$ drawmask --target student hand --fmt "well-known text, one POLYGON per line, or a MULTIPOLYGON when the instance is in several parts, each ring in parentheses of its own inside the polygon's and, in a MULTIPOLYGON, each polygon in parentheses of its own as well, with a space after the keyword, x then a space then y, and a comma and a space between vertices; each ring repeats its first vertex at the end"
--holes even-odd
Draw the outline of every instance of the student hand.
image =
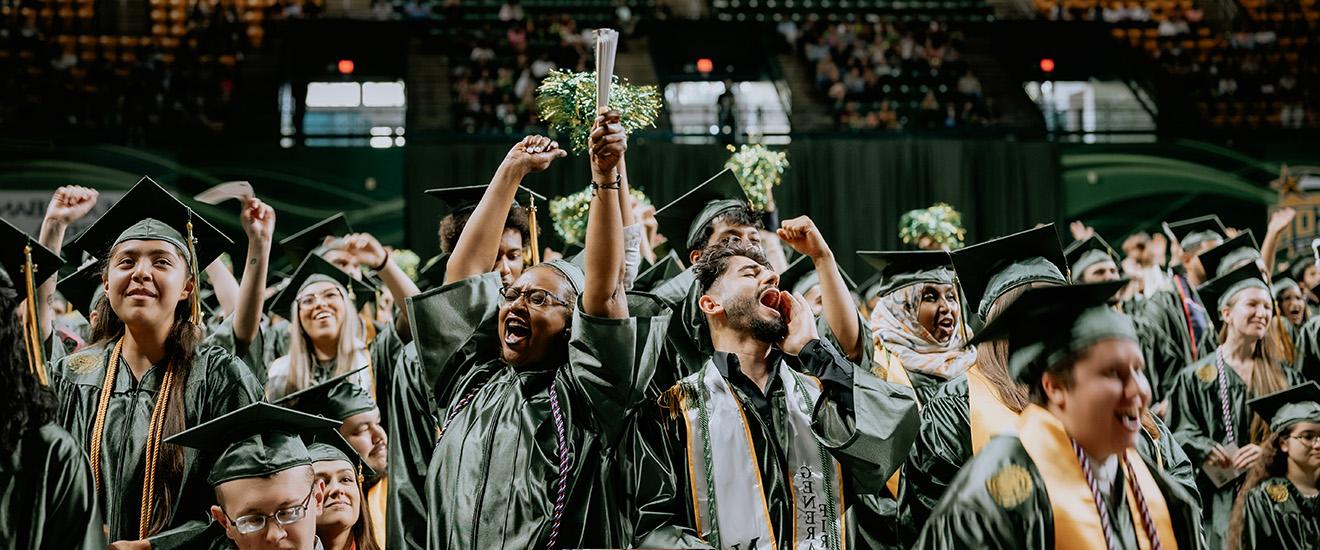
POLYGON ((374 236, 364 233, 356 233, 344 236, 344 250, 355 257, 361 265, 374 270, 380 270, 388 258, 388 253, 378 240, 374 236))
POLYGON ((275 222, 275 212, 271 207, 259 199, 253 197, 246 202, 241 213, 241 224, 249 240, 269 243, 273 237, 273 229, 275 222))
POLYGON ((553 160, 567 156, 567 151, 560 149, 558 143, 546 137, 537 135, 531 135, 526 137, 512 148, 506 156, 504 163, 509 166, 519 169, 524 173, 531 173, 543 171, 549 167, 553 160))
POLYGON ((1269 219, 1268 228, 1268 233, 1275 234, 1279 233, 1291 225, 1296 216, 1296 211, 1292 208, 1283 208, 1274 212, 1269 219))
POLYGON ((627 135, 621 123, 621 114, 616 111, 608 111, 598 115, 595 120, 589 142, 592 174, 598 184, 612 184, 616 176, 615 171, 628 147, 627 140, 627 135))
POLYGON ((1232 459, 1228 454, 1225 448, 1221 445, 1216 444, 1211 450, 1206 464, 1214 464, 1223 467, 1229 467, 1232 463, 1232 459))
POLYGON ((787 334, 780 346, 781 350, 790 355, 797 356, 808 343, 819 338, 816 327, 815 318, 811 311, 811 307, 801 295, 781 291, 778 306, 780 313, 788 327, 787 334))
POLYGON ((78 186, 62 186, 56 190, 49 203, 45 218, 47 222, 55 223, 66 227, 87 215, 94 206, 99 196, 99 192, 94 189, 78 186))
POLYGON ((791 246, 794 250, 814 260, 826 258, 832 254, 827 243, 814 223, 808 216, 799 216, 799 217, 783 221, 776 233, 780 240, 791 246))
POLYGON ((114 542, 109 545, 109 550, 151 550, 151 544, 146 540, 136 540, 134 541, 120 541, 114 542))
POLYGON ((1249 444, 1239 448, 1233 460, 1233 467, 1242 470, 1248 469, 1255 466, 1259 461, 1263 454, 1263 449, 1257 445, 1253 444, 1249 444))

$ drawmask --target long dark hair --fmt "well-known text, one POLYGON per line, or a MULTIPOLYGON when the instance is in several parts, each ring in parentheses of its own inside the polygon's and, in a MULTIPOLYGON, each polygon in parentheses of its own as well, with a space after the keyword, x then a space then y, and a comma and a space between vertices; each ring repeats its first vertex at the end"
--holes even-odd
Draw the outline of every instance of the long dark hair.
MULTIPOLYGON (((184 390, 197 349, 203 338, 203 330, 192 323, 190 302, 186 299, 176 303, 171 329, 165 341, 165 363, 173 366, 175 382, 171 387, 163 420, 162 440, 185 429, 186 417, 184 390)), ((176 503, 171 489, 182 487, 184 464, 184 449, 177 445, 160 445, 157 475, 153 496, 156 507, 149 522, 148 532, 154 534, 169 526, 176 503)), ((95 306, 98 316, 97 322, 92 328, 96 347, 112 346, 127 332, 124 323, 113 310, 109 294, 95 306)), ((108 277, 109 262, 114 253, 113 249, 102 268, 103 277, 108 277)), ((178 251, 185 258, 186 251, 178 251)), ((194 286, 194 294, 198 289, 194 286)))
POLYGON ((375 526, 371 515, 368 510, 367 490, 359 483, 360 502, 359 511, 359 520, 351 527, 351 534, 356 544, 357 550, 382 550, 377 544, 375 537, 376 529, 383 529, 385 526, 375 526))
POLYGON ((56 399, 51 391, 41 386, 40 382, 29 370, 24 339, 23 325, 18 314, 19 299, 12 289, 0 289, 0 376, 6 383, 0 385, 0 456, 11 456, 28 432, 39 428, 53 419, 56 408, 56 399))
POLYGON ((1262 446, 1262 454, 1257 464, 1248 473, 1243 484, 1234 501, 1227 537, 1229 550, 1238 550, 1241 546, 1241 542, 1244 520, 1245 501, 1249 492, 1266 480, 1275 477, 1286 477, 1288 470, 1288 455, 1279 451, 1283 440, 1291 435, 1296 425, 1270 436, 1262 446))

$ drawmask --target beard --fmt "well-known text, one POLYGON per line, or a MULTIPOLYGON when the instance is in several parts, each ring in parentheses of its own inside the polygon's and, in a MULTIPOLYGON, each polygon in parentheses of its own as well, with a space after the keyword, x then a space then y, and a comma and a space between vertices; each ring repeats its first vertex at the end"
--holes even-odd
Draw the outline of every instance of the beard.
POLYGON ((767 343, 776 344, 782 341, 787 336, 788 328, 782 317, 764 318, 759 315, 760 302, 754 298, 749 299, 737 299, 725 309, 730 326, 738 330, 750 333, 755 339, 767 343))

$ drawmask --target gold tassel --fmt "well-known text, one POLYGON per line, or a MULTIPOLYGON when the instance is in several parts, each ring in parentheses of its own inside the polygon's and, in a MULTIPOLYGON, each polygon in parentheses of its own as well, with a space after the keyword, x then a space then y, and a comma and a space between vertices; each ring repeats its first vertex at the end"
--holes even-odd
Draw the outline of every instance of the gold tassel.
POLYGON ((196 326, 200 328, 202 325, 202 317, 199 294, 201 289, 201 285, 192 219, 192 211, 190 208, 188 212, 189 217, 186 225, 187 233, 186 237, 187 241, 188 250, 190 257, 190 267, 194 283, 194 289, 189 298, 191 311, 191 322, 196 326))
POLYGON ((42 339, 40 335, 40 321, 37 303, 38 299, 35 282, 35 268, 31 256, 31 242, 24 246, 24 274, 27 293, 27 316, 26 337, 28 344, 27 354, 30 368, 37 377, 42 386, 48 386, 49 383, 44 362, 44 353, 42 339))
POLYGON ((536 214, 537 210, 535 202, 535 197, 530 197, 529 215, 530 221, 530 231, 531 265, 536 265, 540 263, 539 231, 536 214))

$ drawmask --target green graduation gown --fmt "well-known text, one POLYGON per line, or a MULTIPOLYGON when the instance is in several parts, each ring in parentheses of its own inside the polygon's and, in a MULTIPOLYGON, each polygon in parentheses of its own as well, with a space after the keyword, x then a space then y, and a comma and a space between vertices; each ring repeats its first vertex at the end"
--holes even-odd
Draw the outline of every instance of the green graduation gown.
POLYGON ((65 430, 54 424, 47 424, 31 430, 20 440, 14 453, 0 460, 0 548, 11 550, 102 550, 106 547, 100 513, 96 505, 95 492, 90 466, 83 451, 65 430))
MULTIPOLYGON (((1198 472, 1196 480, 1202 499, 1205 525, 1228 526, 1234 500, 1243 481, 1242 476, 1218 489, 1201 470, 1215 445, 1224 443, 1227 437, 1219 391, 1219 377, 1215 362, 1217 356, 1213 352, 1201 360, 1183 369, 1173 380, 1168 418, 1175 437, 1198 472)), ((1247 386, 1232 368, 1225 368, 1229 412, 1233 423, 1234 443, 1240 447, 1251 443, 1250 426, 1254 415, 1246 402, 1252 397, 1247 386)), ((1223 547, 1223 529, 1208 529, 1206 535, 1212 549, 1223 547)), ((1290 374, 1289 387, 1294 383, 1290 374)))
POLYGON ((1295 359, 1293 363, 1294 370, 1298 371, 1301 377, 1305 380, 1320 382, 1320 316, 1313 315, 1309 320, 1296 330, 1295 341, 1295 359))
POLYGON ((563 547, 619 547, 625 514, 618 509, 608 457, 617 448, 631 411, 640 405, 654 370, 667 316, 602 319, 575 310, 565 364, 549 368, 516 369, 499 358, 500 343, 496 341, 500 281, 497 273, 488 273, 449 284, 409 300, 409 312, 424 378, 451 423, 438 442, 428 467, 425 491, 428 548, 534 548, 547 544, 559 477, 559 451, 549 392, 553 385, 563 413, 564 432, 570 457, 566 501, 557 543, 563 547), (457 406, 466 396, 467 406, 457 406))
MULTIPOLYGON (((900 536, 907 545, 914 542, 919 530, 965 464, 973 458, 968 381, 964 374, 943 385, 929 401, 925 402, 921 414, 921 429, 906 463, 899 498, 900 536)), ((1178 443, 1179 439, 1165 423, 1152 416, 1159 433, 1158 439, 1143 429, 1137 445, 1138 453, 1148 462, 1167 473, 1194 497, 1198 495, 1193 464, 1178 443)))
MULTIPOLYGON (((848 547, 865 548, 877 541, 892 539, 892 519, 882 499, 886 480, 898 469, 917 432, 915 397, 910 389, 884 381, 843 358, 825 338, 809 344, 798 358, 784 357, 780 366, 841 383, 825 383, 825 391, 814 407, 811 430, 842 468, 848 547)), ((794 501, 787 469, 790 431, 784 385, 772 383, 767 386, 771 415, 768 419, 751 404, 750 396, 737 384, 730 383, 742 410, 751 437, 765 500, 769 508, 770 520, 781 547, 787 548, 792 538, 786 535, 793 524, 794 501)), ((684 416, 676 400, 690 390, 680 389, 688 385, 685 381, 663 396, 652 418, 659 430, 649 439, 663 442, 675 480, 677 502, 683 504, 676 520, 689 528, 697 526, 687 452, 689 441, 684 416)))
POLYGON ((436 414, 437 408, 417 355, 416 343, 409 343, 403 350, 392 369, 377 378, 377 393, 378 405, 387 420, 385 424, 388 436, 388 473, 387 514, 385 530, 387 547, 393 549, 421 550, 426 547, 427 513, 425 503, 426 474, 429 462, 435 449, 435 439, 440 425, 436 414))
MULTIPOLYGON (((1011 548, 1025 550, 1051 550, 1055 548, 1054 512, 1042 473, 1020 438, 1014 435, 997 435, 951 480, 947 492, 926 520, 914 548, 933 549, 1011 548)), ((1196 499, 1184 490, 1183 485, 1146 459, 1145 464, 1166 502, 1178 549, 1206 548, 1201 542, 1200 513, 1196 499)), ((1106 501, 1119 548, 1137 548, 1137 530, 1144 528, 1132 520, 1132 514, 1126 498, 1111 498, 1106 501)), ((1119 490, 1126 482, 1123 468, 1118 468, 1113 494, 1122 494, 1119 490)), ((1060 460, 1077 461, 1070 452, 1064 452, 1060 460)), ((1095 547, 1103 547, 1103 541, 1091 541, 1095 547)))
MULTIPOLYGON (((136 380, 126 362, 121 357, 107 409, 102 439, 100 504, 107 522, 111 541, 138 539, 138 528, 145 463, 145 448, 151 417, 166 365, 157 365, 145 373, 141 380, 136 380)), ((249 368, 231 354, 217 347, 199 347, 183 383, 185 427, 195 426, 259 400, 262 390, 249 368)), ((106 374, 106 365, 113 350, 113 344, 93 347, 63 358, 57 365, 60 375, 53 386, 59 401, 58 421, 70 434, 84 452, 90 453, 94 424, 106 374)), ((179 525, 189 520, 207 518, 214 499, 212 488, 205 482, 206 468, 199 466, 196 450, 185 450, 181 482, 169 487, 176 503, 169 526, 179 525)))
POLYGON ((1271 478, 1262 482, 1247 493, 1243 510, 1243 528, 1240 549, 1268 549, 1313 550, 1320 549, 1320 497, 1304 497, 1287 478, 1271 478))

